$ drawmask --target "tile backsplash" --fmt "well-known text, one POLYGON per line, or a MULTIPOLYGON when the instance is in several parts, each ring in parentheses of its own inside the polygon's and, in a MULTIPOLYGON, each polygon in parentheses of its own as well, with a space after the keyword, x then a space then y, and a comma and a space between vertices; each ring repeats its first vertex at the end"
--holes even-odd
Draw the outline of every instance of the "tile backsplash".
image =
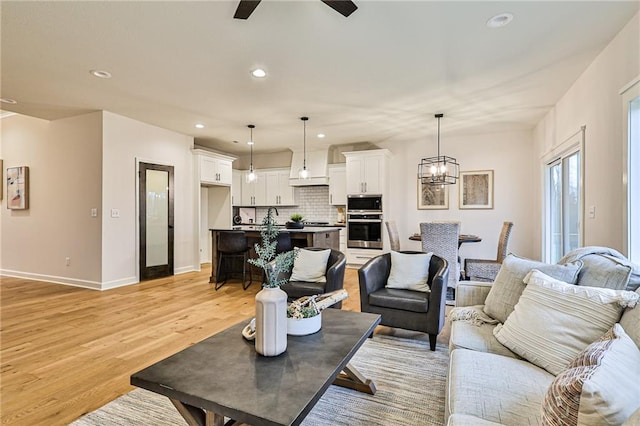
MULTIPOLYGON (((290 216, 295 213, 302 214, 305 221, 325 221, 331 223, 337 222, 338 218, 338 213, 337 206, 330 205, 329 198, 329 186, 304 186, 300 187, 295 187, 297 206, 282 206, 284 207, 275 206, 278 211, 278 215, 275 220, 282 225, 289 220, 290 216)), ((267 213, 268 207, 256 207, 256 222, 260 224, 267 213)))

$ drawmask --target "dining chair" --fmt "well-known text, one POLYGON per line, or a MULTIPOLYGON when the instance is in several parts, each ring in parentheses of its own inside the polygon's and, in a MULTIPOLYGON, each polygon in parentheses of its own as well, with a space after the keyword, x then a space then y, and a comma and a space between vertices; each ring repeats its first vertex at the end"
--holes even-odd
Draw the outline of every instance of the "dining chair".
POLYGON ((496 259, 466 259, 464 268, 466 278, 474 281, 493 282, 499 271, 502 265, 503 260, 507 254, 507 248, 513 225, 513 223, 506 220, 503 224, 498 244, 496 259))
POLYGON ((399 235, 395 221, 386 221, 385 223, 389 235, 390 243, 391 250, 400 251, 400 244, 399 235))
POLYGON ((455 289, 458 283, 460 275, 460 264, 458 258, 458 244, 460 229, 460 222, 428 222, 424 223, 420 223, 422 250, 424 252, 432 252, 447 261, 449 265, 449 270, 447 287, 455 289))

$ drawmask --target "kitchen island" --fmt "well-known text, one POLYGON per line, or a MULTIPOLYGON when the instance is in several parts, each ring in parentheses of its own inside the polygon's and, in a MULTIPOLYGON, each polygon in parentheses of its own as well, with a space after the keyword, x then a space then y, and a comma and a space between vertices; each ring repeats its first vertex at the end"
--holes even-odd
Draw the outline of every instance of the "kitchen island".
MULTIPOLYGON (((340 238, 339 240, 339 233, 342 227, 322 227, 306 226, 301 229, 288 229, 283 226, 278 228, 280 232, 286 232, 290 234, 292 245, 295 247, 317 247, 332 248, 339 251, 340 238)), ((217 283, 218 279, 217 271, 218 263, 218 250, 217 250, 219 234, 221 231, 240 230, 245 231, 250 248, 250 258, 256 258, 254 247, 255 243, 260 241, 260 225, 242 225, 229 228, 216 228, 210 229, 212 242, 212 247, 211 251, 212 257, 210 283, 217 283)), ((250 265, 257 277, 261 277, 261 271, 250 265)))

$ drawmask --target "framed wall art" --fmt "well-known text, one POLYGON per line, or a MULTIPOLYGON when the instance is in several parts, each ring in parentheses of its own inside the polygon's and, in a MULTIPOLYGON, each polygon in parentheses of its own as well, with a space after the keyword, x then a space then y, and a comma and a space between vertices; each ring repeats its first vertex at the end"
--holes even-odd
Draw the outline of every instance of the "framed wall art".
POLYGON ((15 167, 7 168, 7 174, 6 178, 7 186, 7 209, 24 210, 29 208, 29 168, 26 166, 15 167))
POLYGON ((470 171, 460 172, 459 187, 459 209, 493 209, 493 199, 494 195, 493 188, 493 170, 482 170, 478 171, 470 171))
POLYGON ((418 180, 417 184, 418 192, 417 196, 418 202, 418 210, 443 209, 449 209, 449 185, 444 185, 444 187, 437 185, 429 185, 418 180))

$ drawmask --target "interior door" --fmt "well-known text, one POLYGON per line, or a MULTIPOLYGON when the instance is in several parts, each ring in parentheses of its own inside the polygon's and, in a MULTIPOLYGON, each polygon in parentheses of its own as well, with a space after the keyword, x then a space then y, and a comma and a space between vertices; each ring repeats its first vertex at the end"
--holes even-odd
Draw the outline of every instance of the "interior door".
POLYGON ((139 167, 139 191, 140 267, 140 281, 150 279, 174 275, 174 173, 173 166, 151 164, 140 162, 139 167))

